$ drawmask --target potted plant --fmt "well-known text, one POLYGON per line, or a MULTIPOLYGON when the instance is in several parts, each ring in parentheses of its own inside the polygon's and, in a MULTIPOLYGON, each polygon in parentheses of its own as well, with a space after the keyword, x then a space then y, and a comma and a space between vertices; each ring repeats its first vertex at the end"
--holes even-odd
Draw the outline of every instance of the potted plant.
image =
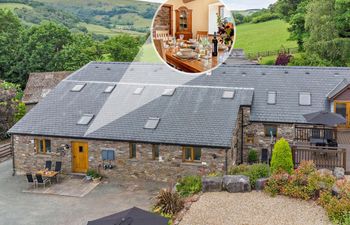
POLYGON ((94 180, 92 181, 96 182, 100 181, 102 177, 97 171, 93 169, 89 169, 86 174, 86 179, 89 180, 94 180))
POLYGON ((258 154, 256 149, 252 148, 250 148, 248 154, 248 163, 251 164, 256 163, 258 160, 258 154))

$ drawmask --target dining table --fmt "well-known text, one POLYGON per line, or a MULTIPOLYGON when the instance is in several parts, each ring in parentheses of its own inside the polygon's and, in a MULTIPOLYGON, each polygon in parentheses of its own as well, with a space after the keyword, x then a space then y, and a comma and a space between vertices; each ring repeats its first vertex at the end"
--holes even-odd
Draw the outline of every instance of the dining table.
POLYGON ((44 170, 40 170, 35 173, 38 174, 39 174, 43 176, 44 177, 51 179, 56 178, 57 183, 58 181, 58 175, 59 173, 55 171, 50 171, 43 169, 44 170))
POLYGON ((205 72, 218 66, 222 63, 228 58, 229 54, 229 50, 218 49, 218 56, 211 56, 211 51, 209 57, 201 55, 193 49, 193 52, 197 53, 196 57, 190 58, 189 59, 180 57, 177 53, 182 49, 194 48, 193 45, 187 44, 189 45, 177 46, 173 46, 169 45, 165 51, 166 60, 169 65, 174 67, 184 72, 193 73, 200 73, 205 72))

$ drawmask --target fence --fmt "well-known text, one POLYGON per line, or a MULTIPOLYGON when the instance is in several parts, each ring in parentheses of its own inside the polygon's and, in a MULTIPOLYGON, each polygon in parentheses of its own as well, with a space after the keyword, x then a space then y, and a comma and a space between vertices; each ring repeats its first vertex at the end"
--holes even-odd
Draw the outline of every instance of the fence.
POLYGON ((336 167, 341 167, 346 169, 346 149, 334 147, 325 147, 315 146, 301 145, 297 145, 292 147, 292 153, 294 165, 296 167, 300 166, 301 161, 308 161, 312 160, 315 164, 317 168, 325 168, 333 170, 336 167))
POLYGON ((13 155, 12 154, 11 144, 9 142, 8 144, 0 145, 0 159, 3 158, 13 155))
POLYGON ((332 128, 320 127, 300 126, 295 126, 295 139, 293 139, 297 142, 310 142, 311 137, 312 138, 324 139, 328 140, 327 139, 337 140, 337 130, 332 128))
MULTIPOLYGON (((259 57, 276 56, 282 51, 280 50, 273 50, 271 51, 265 51, 254 53, 247 53, 247 57, 250 59, 258 59, 259 57)), ((284 50, 289 54, 299 53, 298 52, 298 48, 288 48, 284 50)))

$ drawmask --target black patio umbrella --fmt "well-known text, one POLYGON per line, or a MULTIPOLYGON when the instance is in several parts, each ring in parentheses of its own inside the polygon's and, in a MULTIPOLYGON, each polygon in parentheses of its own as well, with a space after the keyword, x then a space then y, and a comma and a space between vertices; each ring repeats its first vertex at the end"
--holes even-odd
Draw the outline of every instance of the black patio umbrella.
POLYGON ((335 126, 339 124, 342 124, 346 123, 346 120, 342 115, 335 113, 324 111, 321 111, 313 113, 303 115, 307 122, 313 124, 329 126, 335 126))
POLYGON ((167 225, 169 220, 165 218, 154 213, 149 212, 138 208, 134 207, 127 210, 98 219, 93 221, 89 221, 86 225, 167 225))

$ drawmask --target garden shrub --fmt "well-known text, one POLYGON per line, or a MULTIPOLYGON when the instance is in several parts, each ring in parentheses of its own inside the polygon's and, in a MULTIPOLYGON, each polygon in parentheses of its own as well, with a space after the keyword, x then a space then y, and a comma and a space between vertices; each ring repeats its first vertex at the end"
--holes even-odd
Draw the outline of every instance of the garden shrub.
POLYGON ((156 197, 156 203, 155 203, 153 211, 157 213, 170 216, 170 215, 174 215, 183 209, 184 205, 184 201, 181 197, 177 192, 173 192, 169 190, 161 190, 157 196, 156 197))
POLYGON ((249 167, 249 165, 245 164, 241 164, 237 166, 233 166, 229 169, 228 174, 229 175, 234 175, 241 174, 248 171, 249 167))
POLYGON ((251 186, 253 188, 255 188, 256 181, 260 178, 268 177, 270 173, 270 169, 268 165, 266 164, 257 164, 249 165, 241 164, 243 165, 236 166, 231 168, 229 172, 230 175, 244 175, 248 177, 249 177, 251 186))
POLYGON ((280 172, 276 173, 271 177, 267 183, 265 190, 272 195, 281 194, 292 197, 307 200, 313 198, 318 198, 319 192, 320 190, 324 190, 330 191, 335 182, 335 177, 331 175, 326 174, 322 174, 318 172, 313 162, 311 161, 303 161, 297 169, 290 175, 285 172, 280 172))
POLYGON ((250 150, 249 148, 248 157, 248 162, 250 163, 254 163, 258 161, 258 154, 256 149, 251 148, 250 150))
POLYGON ((219 177, 223 175, 221 172, 214 171, 209 173, 208 172, 207 177, 219 177))
POLYGON ((271 162, 271 172, 273 173, 279 170, 283 170, 289 173, 289 175, 292 171, 294 166, 293 167, 293 162, 291 149, 288 142, 283 138, 281 138, 275 145, 273 150, 271 162))
POLYGON ((182 196, 186 197, 197 193, 201 191, 202 189, 202 184, 201 177, 199 176, 187 176, 182 178, 181 178, 176 186, 176 189, 178 193, 182 196))
POLYGON ((281 193, 282 191, 282 190, 288 182, 289 177, 290 175, 286 172, 282 170, 277 170, 279 171, 275 171, 269 179, 265 186, 265 188, 264 190, 272 196, 276 196, 276 195, 281 193))

